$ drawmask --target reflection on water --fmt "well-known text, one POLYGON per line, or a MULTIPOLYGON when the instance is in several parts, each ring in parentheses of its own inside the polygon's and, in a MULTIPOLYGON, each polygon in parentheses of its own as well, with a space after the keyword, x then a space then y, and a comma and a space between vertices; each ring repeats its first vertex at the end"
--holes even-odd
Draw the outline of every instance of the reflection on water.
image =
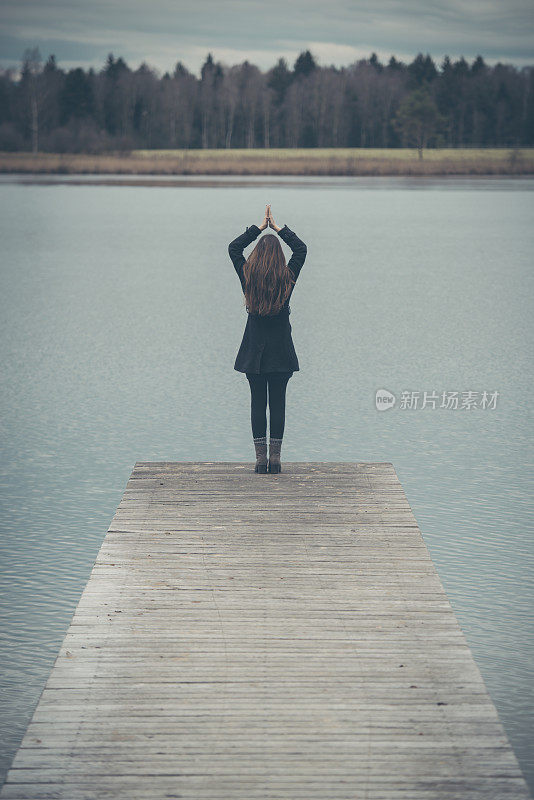
POLYGON ((2 505, 3 625, 0 656, 3 666, 2 766, 7 768, 36 703, 130 472, 136 460, 253 460, 246 379, 232 369, 246 319, 239 283, 227 254, 227 243, 252 222, 259 224, 265 204, 271 202, 276 220, 293 228, 308 244, 308 258, 291 301, 293 336, 301 367, 289 383, 284 453, 286 460, 393 461, 424 537, 527 778, 534 787, 534 770, 529 761, 534 713, 532 663, 532 446, 532 387, 528 356, 532 351, 532 179, 467 180, 343 179, 268 181, 264 188, 251 179, 186 186, 84 186, 65 179, 54 185, 20 185, 12 175, 2 178, 2 418, 1 501, 2 505), (401 409, 377 412, 373 398, 380 387, 400 396, 402 391, 499 391, 496 410, 401 409))

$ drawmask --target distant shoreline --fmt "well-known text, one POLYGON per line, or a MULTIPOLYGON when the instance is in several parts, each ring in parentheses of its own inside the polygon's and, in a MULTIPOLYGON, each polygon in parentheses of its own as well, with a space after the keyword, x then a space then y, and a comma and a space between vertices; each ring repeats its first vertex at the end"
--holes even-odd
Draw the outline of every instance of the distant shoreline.
POLYGON ((0 152, 0 173, 106 175, 180 175, 345 176, 452 176, 534 175, 534 148, 470 149, 428 149, 421 160, 416 149, 396 149, 382 150, 359 148, 333 148, 324 149, 154 150, 141 150, 128 153, 90 154, 68 154, 12 152, 0 152))

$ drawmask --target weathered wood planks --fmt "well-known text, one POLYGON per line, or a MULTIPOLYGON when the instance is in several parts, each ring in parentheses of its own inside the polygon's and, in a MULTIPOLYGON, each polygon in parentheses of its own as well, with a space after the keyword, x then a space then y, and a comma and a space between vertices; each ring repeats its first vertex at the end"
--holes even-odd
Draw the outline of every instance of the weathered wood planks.
POLYGON ((285 463, 279 475, 257 475, 247 463, 143 463, 136 464, 0 797, 75 800, 152 800, 157 798, 319 800, 417 800, 530 798, 529 792, 391 463, 285 463))

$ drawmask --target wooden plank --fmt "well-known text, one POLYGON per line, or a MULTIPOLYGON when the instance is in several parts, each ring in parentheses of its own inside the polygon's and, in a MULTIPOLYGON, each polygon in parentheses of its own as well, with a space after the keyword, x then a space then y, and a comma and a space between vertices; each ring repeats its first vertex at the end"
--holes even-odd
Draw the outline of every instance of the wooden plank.
POLYGON ((356 800, 457 800, 530 797, 516 759, 451 606, 392 463, 286 463, 280 475, 256 475, 249 464, 214 462, 138 462, 135 466, 0 796, 6 798, 81 800, 157 800, 165 798, 356 800))

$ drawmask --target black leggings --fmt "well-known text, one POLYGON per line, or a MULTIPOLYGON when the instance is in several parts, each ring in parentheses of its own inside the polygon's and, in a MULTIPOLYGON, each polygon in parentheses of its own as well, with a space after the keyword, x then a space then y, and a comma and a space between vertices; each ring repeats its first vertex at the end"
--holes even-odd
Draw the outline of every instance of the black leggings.
POLYGON ((267 372, 258 374, 246 373, 251 392, 251 421, 253 438, 266 437, 267 427, 266 411, 267 403, 267 386, 270 417, 270 438, 283 438, 285 419, 285 411, 286 389, 289 378, 292 376, 293 372, 267 372))

